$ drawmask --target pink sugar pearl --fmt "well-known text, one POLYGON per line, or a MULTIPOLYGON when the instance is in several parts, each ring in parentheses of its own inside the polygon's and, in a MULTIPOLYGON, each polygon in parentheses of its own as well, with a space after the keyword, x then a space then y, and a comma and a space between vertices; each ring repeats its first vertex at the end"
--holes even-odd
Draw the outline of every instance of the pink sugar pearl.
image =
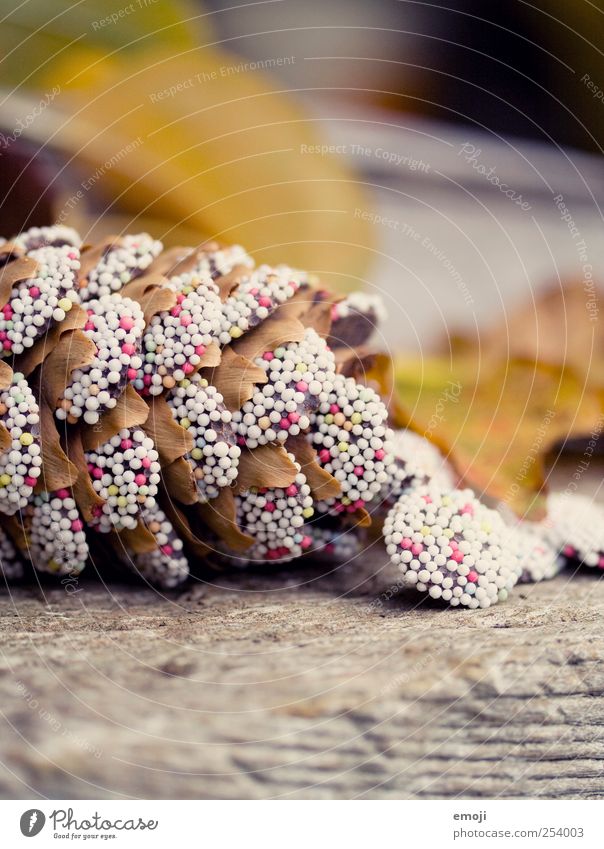
POLYGON ((282 418, 280 422, 280 426, 282 430, 287 430, 290 428, 291 424, 290 420, 287 418, 282 418))
POLYGON ((319 453, 319 458, 321 462, 321 463, 325 464, 329 462, 330 460, 330 453, 329 449, 325 448, 323 448, 319 453))
POLYGON ((190 363, 185 363, 183 367, 183 371, 185 374, 189 374, 194 371, 194 366, 190 363))
POLYGON ((29 290, 30 296, 31 294, 32 299, 39 297, 40 293, 40 288, 36 286, 32 286, 29 290))
POLYGON ((423 544, 419 543, 414 543, 411 547, 411 552, 415 555, 419 555, 424 549, 424 548, 423 544))
POLYGON ((173 553, 173 549, 171 545, 167 544, 162 546, 161 545, 161 549, 162 553, 168 556, 172 554, 173 553))
POLYGON ((379 449, 375 451, 375 456, 377 460, 383 460, 385 456, 385 450, 383 449, 379 449))
POLYGON ((468 573, 467 578, 468 582, 476 583, 478 579, 478 573, 473 570, 468 573))
POLYGON ((409 549, 411 548, 413 544, 411 539, 407 537, 404 537, 400 544, 400 547, 404 549, 409 549))
POLYGON ((56 496, 62 500, 64 500, 69 497, 69 491, 66 489, 61 489, 55 492, 56 496))
POLYGON ((463 561, 464 557, 463 553, 459 550, 454 550, 451 556, 451 559, 455 561, 456 563, 460 563, 463 561))
POLYGON ((33 487, 35 486, 37 482, 37 478, 35 477, 30 476, 26 476, 24 480, 25 480, 26 485, 33 487))
POLYGON ((142 486, 146 484, 146 478, 144 474, 139 474, 137 475, 136 475, 134 480, 137 485, 138 486, 142 486))
POLYGON ((101 479, 103 475, 103 471, 101 468, 97 467, 93 469, 92 476, 96 479, 101 479))
POLYGON ((336 404, 331 404, 330 407, 330 412, 331 414, 335 414, 339 412, 339 406, 336 404))
POLYGON ((272 302, 270 298, 266 296, 263 296, 258 299, 259 306, 267 308, 272 306, 272 302))
POLYGON ((191 316, 187 314, 183 314, 180 318, 180 324, 185 327, 189 326, 192 322, 191 316))
POLYGON ((357 477, 362 477, 364 473, 364 469, 362 466, 358 466, 354 468, 354 472, 357 477))
POLYGON ((127 369, 127 376, 130 381, 135 380, 137 376, 137 370, 132 368, 127 369))
POLYGON ((122 353, 126 354, 126 355, 130 356, 134 355, 136 349, 134 345, 130 343, 124 343, 121 347, 122 353))
POLYGON ((72 531, 77 532, 79 532, 83 530, 83 523, 81 520, 77 519, 77 520, 72 521, 71 526, 72 531))
POLYGON ((150 458, 146 457, 141 460, 141 464, 144 468, 149 469, 151 466, 151 462, 150 458))
POLYGON ((275 504, 272 502, 267 502, 264 508, 267 512, 271 513, 275 511, 275 504))
POLYGON ((265 361, 269 361, 269 362, 273 360, 275 355, 272 351, 267 351, 263 353, 263 358, 265 361))
POLYGON ((288 418, 290 422, 294 424, 298 422, 300 418, 300 415, 296 412, 292 412, 288 414, 288 418))
POLYGON ((125 438, 123 440, 122 438, 120 445, 122 450, 127 450, 131 448, 132 448, 133 444, 132 440, 125 438))
POLYGON ((299 381, 296 385, 296 389, 301 392, 306 392, 308 389, 308 384, 304 381, 299 381))
POLYGON ((294 484, 292 484, 286 488, 285 492, 288 497, 293 497, 297 495, 298 493, 298 487, 294 484))
POLYGON ((120 320, 120 327, 127 331, 131 330, 134 326, 134 321, 132 317, 128 316, 123 316, 120 320))
POLYGON ((201 344, 195 347, 195 351, 196 355, 202 357, 206 350, 206 348, 204 345, 201 344))
POLYGON ((302 549, 306 549, 310 547, 312 543, 312 538, 309 536, 304 536, 300 544, 302 548, 302 549))

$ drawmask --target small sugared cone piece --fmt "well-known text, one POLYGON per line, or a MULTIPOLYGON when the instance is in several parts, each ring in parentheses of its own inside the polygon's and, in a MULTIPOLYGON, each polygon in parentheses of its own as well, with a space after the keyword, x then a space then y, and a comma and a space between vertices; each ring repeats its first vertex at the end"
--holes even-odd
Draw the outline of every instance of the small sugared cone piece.
POLYGON ((427 486, 405 493, 388 514, 384 524, 384 535, 388 553, 392 562, 404 573, 406 584, 454 606, 462 605, 471 608, 485 608, 507 598, 509 592, 518 581, 519 569, 518 559, 510 538, 510 534, 500 515, 480 503, 471 490, 453 490, 444 494, 436 488, 427 486))
POLYGON ((33 502, 27 509, 29 520, 29 552, 32 562, 38 570, 61 575, 80 573, 85 566, 89 553, 83 522, 71 493, 67 488, 50 493, 46 492, 34 497, 33 502))
POLYGON ((183 553, 183 543, 176 533, 172 524, 161 509, 156 504, 153 508, 141 510, 141 519, 148 531, 154 535, 158 547, 150 552, 134 554, 126 558, 129 566, 146 580, 155 585, 168 589, 174 588, 187 579, 189 572, 188 562, 183 553))
POLYGON ((209 345, 217 341, 221 318, 221 305, 218 289, 209 277, 205 279, 188 273, 170 278, 169 287, 176 293, 177 303, 173 308, 153 316, 143 338, 143 364, 134 382, 134 386, 141 394, 159 395, 166 389, 172 389, 175 384, 196 371, 209 345))
POLYGON ((22 561, 12 541, 0 525, 0 576, 9 581, 14 581, 19 580, 23 577, 24 571, 22 561))
POLYGON ((142 335, 146 324, 140 305, 129 298, 122 298, 119 294, 103 295, 100 299, 89 301, 87 305, 88 319, 83 331, 95 345, 97 350, 94 361, 88 366, 74 370, 56 412, 57 419, 68 419, 72 424, 82 416, 86 424, 96 424, 103 412, 116 406, 117 401, 128 382, 134 379, 142 365, 140 353, 142 335))
POLYGON ((102 532, 118 531, 125 528, 134 529, 137 525, 139 510, 154 508, 160 477, 160 465, 153 441, 140 428, 123 429, 96 450, 87 451, 86 458, 93 488, 106 503, 98 509, 90 527, 102 532))
POLYGON ((267 374, 268 382, 257 387, 252 399, 245 403, 240 411, 233 413, 233 429, 249 449, 272 442, 285 442, 288 437, 307 431, 310 425, 310 414, 316 411, 321 403, 327 401, 335 380, 335 361, 324 340, 312 328, 308 328, 302 341, 288 344, 266 352, 255 361, 267 374))
POLYGON ((126 235, 121 237, 118 244, 108 246, 98 263, 93 267, 85 279, 80 280, 79 295, 82 302, 101 297, 119 291, 123 286, 143 273, 160 253, 163 247, 162 242, 152 239, 147 233, 135 235, 126 235))
POLYGON ((296 465, 298 472, 293 483, 286 488, 254 489, 236 496, 237 518, 239 528, 256 540, 255 544, 241 556, 237 558, 239 563, 270 561, 286 562, 302 555, 313 543, 304 525, 314 514, 313 501, 307 481, 293 455, 288 454, 290 460, 296 465))
POLYGON ((558 550, 548 541, 541 525, 529 522, 519 522, 511 528, 511 541, 518 558, 520 572, 519 583, 534 583, 554 578, 565 567, 565 559, 559 555, 558 550))
POLYGON ((306 279, 303 273, 284 266, 271 267, 264 265, 242 277, 238 287, 225 301, 222 307, 221 331, 219 337, 220 344, 227 345, 269 317, 277 308, 295 295, 298 290, 306 284, 306 279))
POLYGON ((586 497, 573 493, 551 493, 547 500, 547 515, 542 524, 543 530, 551 545, 562 553, 564 557, 590 567, 604 569, 604 508, 586 497))
POLYGON ((79 268, 79 251, 73 246, 56 247, 46 246, 31 251, 27 256, 38 263, 38 268, 33 277, 19 282, 12 289, 9 301, 0 310, 0 338, 1 356, 8 357, 21 354, 33 346, 36 341, 45 335, 54 323, 62 322, 78 298, 75 288, 75 275, 79 268))
POLYGON ((232 484, 237 476, 241 448, 236 443, 236 438, 231 425, 232 414, 225 407, 222 395, 202 377, 198 374, 193 374, 181 381, 167 394, 166 399, 175 420, 192 435, 195 443, 191 451, 186 457, 193 470, 200 502, 206 502, 217 497, 221 489, 232 484))
POLYGON ((360 385, 351 377, 337 375, 334 381, 333 388, 326 400, 321 402, 318 412, 311 419, 311 431, 309 439, 317 451, 319 464, 340 482, 342 489, 342 496, 317 502, 318 512, 352 513, 369 505, 381 492, 391 478, 392 455, 388 452, 388 443, 392 434, 387 425, 388 413, 385 404, 373 389, 360 385))
POLYGON ((41 471, 42 462, 40 442, 39 409, 32 391, 23 375, 15 371, 10 387, 0 392, 0 421, 6 428, 11 439, 10 448, 0 455, 0 513, 12 515, 27 505, 41 471))

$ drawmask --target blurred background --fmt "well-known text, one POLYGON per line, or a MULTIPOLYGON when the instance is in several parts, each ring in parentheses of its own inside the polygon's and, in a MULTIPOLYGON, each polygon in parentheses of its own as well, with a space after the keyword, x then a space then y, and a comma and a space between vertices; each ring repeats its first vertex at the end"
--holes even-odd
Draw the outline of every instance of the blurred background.
POLYGON ((532 301, 543 289, 598 279, 604 256, 601 207, 604 191, 601 130, 604 113, 604 10, 602 2, 544 0, 531 4, 518 0, 489 4, 468 0, 437 3, 414 0, 304 0, 174 2, 170 0, 29 0, 4 9, 1 30, 0 140, 2 233, 7 237, 25 226, 60 221, 80 228, 89 240, 113 232, 148 230, 168 244, 195 242, 207 237, 242 243, 260 260, 289 262, 320 274, 329 285, 343 290, 356 286, 381 292, 387 303, 386 343, 400 352, 436 351, 505 318, 508 311, 532 301))

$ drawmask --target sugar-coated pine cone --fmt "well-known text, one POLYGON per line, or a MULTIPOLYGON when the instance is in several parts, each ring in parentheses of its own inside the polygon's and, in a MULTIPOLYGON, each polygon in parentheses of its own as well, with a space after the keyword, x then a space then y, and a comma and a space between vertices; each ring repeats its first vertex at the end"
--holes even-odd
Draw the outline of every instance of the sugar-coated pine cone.
POLYGON ((398 566, 405 577, 406 584, 454 606, 462 605, 471 608, 485 608, 507 598, 509 592, 518 581, 520 569, 518 558, 510 537, 510 532, 499 514, 480 503, 471 490, 453 490, 444 494, 437 488, 427 486, 410 490, 402 496, 389 513, 384 524, 384 535, 388 553, 393 563, 398 566))
POLYGON ((140 519, 144 527, 155 539, 157 546, 152 550, 138 553, 125 551, 127 556, 123 558, 129 567, 147 581, 165 589, 172 589, 186 580, 189 574, 189 564, 183 552, 183 544, 170 521, 158 505, 141 509, 140 519))

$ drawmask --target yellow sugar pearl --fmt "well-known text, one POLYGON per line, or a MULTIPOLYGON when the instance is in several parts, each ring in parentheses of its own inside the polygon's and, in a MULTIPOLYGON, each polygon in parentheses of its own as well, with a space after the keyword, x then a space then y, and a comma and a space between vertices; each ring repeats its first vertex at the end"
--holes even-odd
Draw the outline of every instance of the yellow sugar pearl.
POLYGON ((231 328, 229 332, 231 337, 236 339, 239 338, 243 335, 243 331, 239 327, 235 326, 231 328))
POLYGON ((488 533, 492 532, 492 526, 487 522, 482 522, 481 525, 482 530, 488 533))
POLYGON ((328 425, 333 423, 334 417, 333 419, 333 414, 326 414, 324 418, 325 423, 328 424, 328 425))
POLYGON ((107 491, 109 496, 114 496, 118 494, 119 490, 118 486, 114 484, 113 484, 109 486, 107 491))
POLYGON ((431 529, 427 526, 423 526, 421 530, 421 534, 424 536, 426 536, 431 533, 431 529))
POLYGON ((117 505, 120 507, 126 507, 128 503, 128 499, 124 496, 120 496, 117 500, 117 505))
POLYGON ((69 312, 73 305, 72 301, 68 298, 63 298, 58 301, 58 306, 65 312, 69 312))
POLYGON ((303 517, 307 519, 314 515, 314 508, 310 507, 303 509, 302 513, 303 517))
POLYGON ((181 419, 180 423, 181 425, 184 429, 188 429, 190 427, 191 423, 189 419, 185 417, 186 418, 181 419))
POLYGON ((350 500, 347 496, 343 496, 345 497, 342 497, 342 502, 344 505, 348 505, 352 502, 350 500))
POLYGON ((258 426, 263 430, 264 430, 268 429, 271 425, 270 418, 266 416, 262 416, 258 421, 258 426))
POLYGON ((443 532, 444 536, 451 538, 454 536, 454 533, 452 529, 450 528, 445 528, 443 532))
POLYGON ((48 562, 47 567, 49 572, 54 573, 58 572, 61 568, 60 564, 54 559, 52 559, 48 562))
POLYGON ((341 441, 343 442, 338 443, 338 447, 339 451, 343 453, 348 451, 349 445, 347 442, 341 441))
POLYGON ((34 439, 31 433, 25 433, 21 434, 20 439, 21 444, 25 446, 29 446, 33 443, 34 439))
POLYGON ((356 412, 352 414, 351 419, 350 419, 353 425, 362 423, 362 417, 361 413, 357 412, 356 412))
POLYGON ((191 454, 192 458, 196 460, 201 460, 203 456, 203 452, 201 448, 196 447, 192 449, 191 454))
POLYGON ((5 473, 5 474, 0 475, 0 486, 5 487, 9 485, 11 481, 11 476, 5 473))
POLYGON ((443 496, 441 500, 442 504, 446 506, 449 506, 452 502, 451 503, 451 498, 448 496, 443 496))

